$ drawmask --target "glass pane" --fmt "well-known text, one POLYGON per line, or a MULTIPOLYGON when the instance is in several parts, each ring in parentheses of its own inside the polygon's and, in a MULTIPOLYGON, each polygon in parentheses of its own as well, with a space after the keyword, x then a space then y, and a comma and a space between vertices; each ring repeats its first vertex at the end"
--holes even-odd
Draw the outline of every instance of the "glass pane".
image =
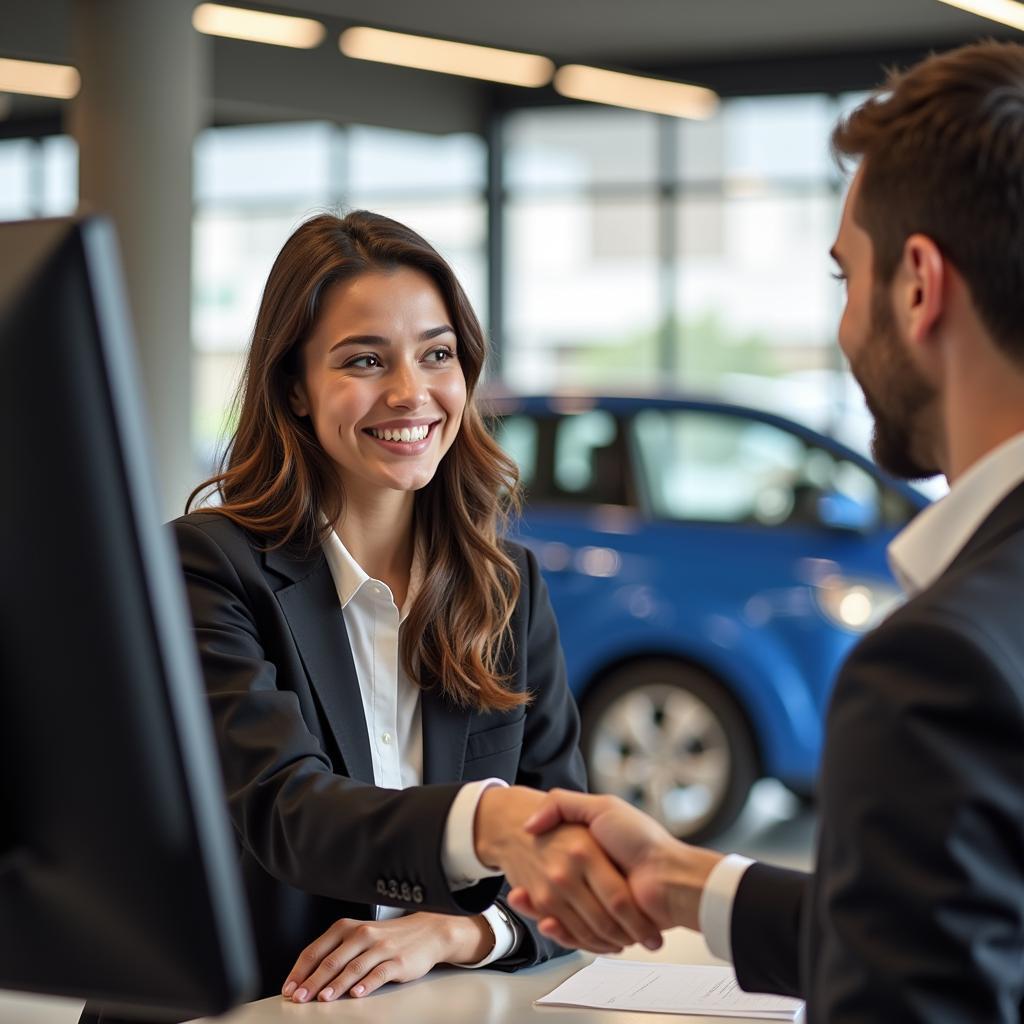
POLYGON ((365 126, 353 126, 348 131, 348 177, 350 202, 362 202, 360 196, 365 193, 377 194, 389 191, 482 191, 486 181, 487 147, 480 136, 467 133, 440 135, 365 126))
POLYGON ((683 180, 693 182, 715 182, 724 179, 755 185, 762 182, 792 179, 818 181, 833 173, 828 139, 836 113, 833 100, 825 94, 793 96, 750 97, 725 100, 714 118, 704 122, 680 120, 679 125, 679 169, 683 180))
POLYGON ((533 485, 536 475, 538 432, 537 421, 531 417, 522 415, 511 415, 502 418, 495 426, 495 437, 506 453, 515 461, 519 468, 521 484, 528 489, 533 485))
POLYGON ((333 125, 316 121, 286 124, 236 126, 210 129, 198 135, 194 149, 194 193, 197 203, 218 201, 249 204, 257 200, 302 202, 308 204, 329 203, 342 192, 342 133, 333 125))
POLYGON ((631 111, 574 106, 516 112, 509 115, 505 123, 505 141, 506 183, 512 190, 552 186, 582 188, 594 185, 647 183, 655 181, 658 164, 656 116, 631 111))
POLYGON ((657 240, 657 208, 652 198, 554 198, 509 200, 507 211, 506 319, 505 323, 506 377, 516 387, 535 391, 567 386, 619 388, 654 384, 658 376, 656 357, 659 322, 657 240))
POLYGON ((264 285, 274 260, 287 238, 305 218, 306 211, 251 213, 207 210, 198 212, 194 219, 192 263, 192 331, 194 347, 201 351, 218 352, 238 352, 246 347, 250 339, 264 285))
POLYGON ((643 410, 634 420, 635 439, 652 511, 659 517, 683 520, 764 525, 829 525, 868 529, 878 520, 880 493, 875 479, 864 469, 774 425, 738 416, 689 410, 643 410))
POLYGON ((623 447, 618 442, 618 425, 613 416, 605 410, 594 410, 562 418, 557 422, 554 451, 554 478, 551 499, 606 504, 627 504, 623 447))
POLYGON ((0 219, 11 220, 27 218, 35 215, 33 188, 33 176, 37 154, 36 144, 28 139, 0 140, 0 219))
POLYGON ((192 367, 193 389, 193 445, 204 477, 213 473, 228 438, 235 426, 231 405, 244 365, 244 352, 221 352, 205 351, 195 353, 192 367))
POLYGON ((839 375, 840 356, 834 339, 843 300, 840 286, 830 278, 829 252, 838 222, 839 197, 824 189, 800 195, 748 198, 701 196, 681 200, 676 207, 677 246, 681 257, 676 278, 679 315, 680 374, 687 387, 774 409, 826 428, 844 384, 839 375))
POLYGON ((78 150, 76 142, 70 136, 49 136, 41 141, 42 171, 42 214, 48 216, 63 216, 72 213, 78 205, 78 150))

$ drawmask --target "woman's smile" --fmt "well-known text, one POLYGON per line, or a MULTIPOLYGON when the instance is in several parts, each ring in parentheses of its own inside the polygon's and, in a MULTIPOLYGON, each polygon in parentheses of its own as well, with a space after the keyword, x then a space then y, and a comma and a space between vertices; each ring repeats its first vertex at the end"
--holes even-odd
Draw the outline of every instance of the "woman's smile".
POLYGON ((429 447, 436 432, 435 428, 443 421, 437 419, 426 421, 398 421, 390 422, 386 425, 364 428, 363 432, 387 451, 402 456, 413 456, 421 454, 429 447))

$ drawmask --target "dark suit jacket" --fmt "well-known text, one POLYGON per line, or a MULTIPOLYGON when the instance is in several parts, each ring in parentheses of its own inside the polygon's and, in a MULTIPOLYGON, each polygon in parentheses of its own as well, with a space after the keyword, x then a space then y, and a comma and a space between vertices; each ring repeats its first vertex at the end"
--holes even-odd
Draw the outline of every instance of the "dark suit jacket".
MULTIPOLYGON (((585 787, 584 765, 578 749, 578 715, 567 685, 555 619, 534 556, 518 545, 508 545, 521 573, 521 594, 511 622, 514 649, 507 652, 512 688, 533 693, 532 704, 508 713, 476 713, 455 707, 434 690, 423 691, 424 786, 401 791, 375 787, 361 699, 344 619, 330 571, 322 551, 306 559, 281 550, 261 552, 260 544, 221 515, 200 511, 173 523, 180 553, 258 948, 264 994, 276 993, 303 947, 339 917, 368 918, 373 903, 452 913, 478 913, 501 896, 504 881, 498 877, 452 893, 441 868, 441 845, 448 810, 462 783, 492 777, 541 789, 585 787)), ((517 919, 524 937, 516 954, 491 966, 513 969, 567 952, 538 933, 533 922, 517 919)))
POLYGON ((998 505, 938 581, 906 604, 859 644, 840 673, 830 708, 819 799, 821 817, 816 871, 810 876, 756 865, 743 876, 734 905, 731 934, 736 972, 743 988, 805 996, 810 1022, 891 1022, 895 1024, 1021 1021, 1024 1004, 1024 489, 1021 485, 998 505))

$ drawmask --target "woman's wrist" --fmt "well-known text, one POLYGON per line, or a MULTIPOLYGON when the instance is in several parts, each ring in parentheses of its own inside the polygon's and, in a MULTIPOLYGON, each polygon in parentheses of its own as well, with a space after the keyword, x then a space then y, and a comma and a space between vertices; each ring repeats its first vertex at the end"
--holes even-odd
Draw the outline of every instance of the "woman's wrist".
POLYGON ((482 915, 469 916, 439 915, 444 921, 444 942, 447 952, 443 962, 460 965, 477 963, 489 954, 494 947, 495 937, 490 925, 482 915))

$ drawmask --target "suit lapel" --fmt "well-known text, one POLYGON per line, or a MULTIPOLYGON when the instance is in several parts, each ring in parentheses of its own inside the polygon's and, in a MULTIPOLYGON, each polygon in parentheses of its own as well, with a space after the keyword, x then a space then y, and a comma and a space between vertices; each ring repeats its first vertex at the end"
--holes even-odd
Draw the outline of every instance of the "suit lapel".
POLYGON ((308 558, 294 558, 279 549, 265 553, 267 566, 295 582, 277 591, 277 599, 287 620, 310 681, 318 696, 350 777, 370 784, 374 783, 372 763, 360 689, 343 614, 327 560, 320 551, 308 558))
POLYGON ((464 761, 471 713, 468 708, 458 708, 444 697, 440 687, 436 685, 422 692, 421 702, 423 737, 423 784, 458 781, 463 778, 464 761))
POLYGON ((985 519, 954 559, 946 571, 948 572, 962 568, 983 555, 993 546, 999 543, 1009 535, 1024 528, 1024 484, 1020 484, 1000 501, 985 519))

